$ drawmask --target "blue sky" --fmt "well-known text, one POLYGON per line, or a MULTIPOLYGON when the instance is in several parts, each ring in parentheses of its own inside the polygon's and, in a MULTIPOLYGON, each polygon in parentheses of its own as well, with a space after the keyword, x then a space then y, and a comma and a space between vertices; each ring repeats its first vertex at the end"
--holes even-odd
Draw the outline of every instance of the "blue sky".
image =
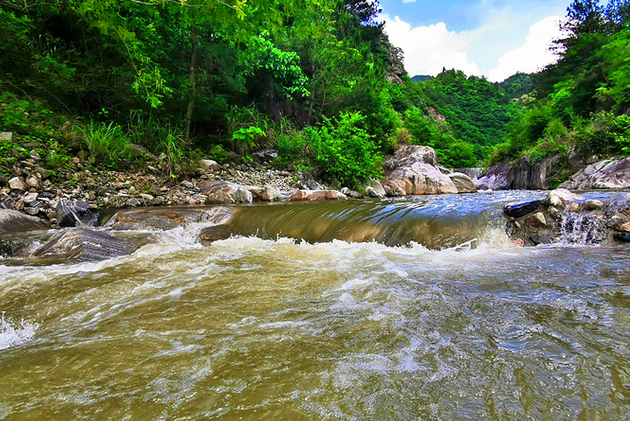
POLYGON ((460 69, 469 74, 488 77, 491 81, 500 81, 519 71, 532 72, 540 69, 555 59, 548 49, 552 39, 560 37, 559 25, 571 0, 473 0, 469 1, 451 0, 438 1, 420 0, 380 0, 382 11, 381 19, 385 22, 390 41, 405 51, 405 68, 411 76, 418 74, 437 74, 443 67, 460 69))

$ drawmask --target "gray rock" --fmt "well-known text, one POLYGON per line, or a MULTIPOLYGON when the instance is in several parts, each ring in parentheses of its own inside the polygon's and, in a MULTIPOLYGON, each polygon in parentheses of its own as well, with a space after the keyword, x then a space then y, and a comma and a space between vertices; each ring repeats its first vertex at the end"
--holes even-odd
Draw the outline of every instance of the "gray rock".
POLYGON ((112 228, 118 230, 168 230, 180 227, 184 227, 196 222, 206 222, 218 224, 223 224, 229 221, 232 217, 232 211, 225 207, 217 206, 209 209, 179 208, 156 209, 130 210, 117 213, 113 218, 112 228))
POLYGON ((8 182, 9 187, 13 190, 22 191, 24 191, 28 189, 28 187, 24 181, 19 177, 12 177, 8 182))
POLYGON ((0 208, 0 234, 15 233, 36 230, 47 229, 46 224, 38 218, 33 217, 14 210, 0 208))
POLYGON ((474 182, 470 177, 465 174, 457 172, 448 174, 448 176, 455 185, 457 189, 458 193, 476 193, 477 189, 474 182))
POLYGON ((607 189, 621 189, 630 188, 630 158, 618 159, 615 158, 597 162, 588 166, 574 175, 568 180, 560 185, 561 187, 572 190, 607 189))
POLYGON ((477 180, 475 184, 478 190, 490 190, 494 191, 501 190, 506 190, 509 188, 508 181, 508 174, 512 168, 511 164, 503 163, 488 168, 486 174, 477 180))
POLYGON ((257 160, 263 162, 270 162, 278 158, 279 154, 277 150, 271 149, 265 149, 253 153, 252 156, 257 160))
POLYGON ((60 199, 56 207, 58 223, 61 227, 90 226, 96 225, 99 213, 98 209, 82 201, 72 201, 60 199))
POLYGON ((421 195, 458 193, 457 188, 448 175, 442 173, 438 168, 435 152, 432 148, 425 146, 421 146, 412 145, 400 148, 392 157, 387 160, 386 165, 385 180, 382 185, 389 187, 390 191, 394 191, 399 188, 403 190, 407 195, 421 195))
POLYGON ((54 236, 45 244, 32 253, 30 257, 50 257, 61 258, 65 260, 92 261, 102 260, 127 255, 132 251, 130 246, 127 242, 123 240, 104 233, 81 228, 74 228, 59 233, 54 236))
POLYGON ((244 186, 240 186, 237 190, 234 195, 234 202, 237 203, 242 203, 251 204, 253 201, 253 196, 251 192, 245 187, 244 186))

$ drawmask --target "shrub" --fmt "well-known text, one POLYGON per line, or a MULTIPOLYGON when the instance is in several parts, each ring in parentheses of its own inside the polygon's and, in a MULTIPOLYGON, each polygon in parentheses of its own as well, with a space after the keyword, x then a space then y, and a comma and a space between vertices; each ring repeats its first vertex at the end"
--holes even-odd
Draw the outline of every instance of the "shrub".
POLYGON ((382 177, 382 155, 378 152, 372 136, 363 128, 365 117, 360 113, 343 113, 333 121, 326 119, 325 124, 319 128, 308 127, 305 131, 310 139, 317 163, 322 174, 332 180, 336 180, 343 185, 354 186, 371 177, 382 177))
POLYGON ((132 156, 129 146, 131 142, 129 138, 120 126, 111 121, 109 124, 91 122, 84 127, 80 129, 85 143, 94 159, 99 162, 103 162, 110 167, 116 167, 119 163, 130 160, 132 156))

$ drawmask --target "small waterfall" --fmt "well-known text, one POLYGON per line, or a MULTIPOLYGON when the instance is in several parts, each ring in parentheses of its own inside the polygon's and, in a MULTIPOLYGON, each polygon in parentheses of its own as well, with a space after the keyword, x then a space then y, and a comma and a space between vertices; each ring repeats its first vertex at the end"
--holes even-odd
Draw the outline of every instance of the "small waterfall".
POLYGON ((607 239, 608 235, 604 221, 595 216, 581 213, 573 213, 569 212, 564 215, 561 221, 561 229, 560 242, 566 244, 587 244, 591 245, 604 243, 607 239))

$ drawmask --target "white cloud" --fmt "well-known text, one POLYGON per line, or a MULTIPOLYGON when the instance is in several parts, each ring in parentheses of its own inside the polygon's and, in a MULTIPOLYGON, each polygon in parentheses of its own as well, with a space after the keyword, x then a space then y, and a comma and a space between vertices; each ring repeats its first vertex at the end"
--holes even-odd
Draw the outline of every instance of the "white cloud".
POLYGON ((460 70, 468 75, 487 76, 490 81, 501 81, 518 72, 534 72, 553 62, 557 58, 549 50, 552 40, 561 37, 559 26, 561 18, 557 16, 547 17, 531 25, 527 25, 527 20, 517 14, 503 10, 486 19, 484 24, 470 31, 455 32, 449 30, 444 22, 428 26, 413 27, 396 16, 393 20, 386 14, 381 17, 385 24, 385 29, 392 44, 403 49, 405 68, 410 75, 438 75, 443 68, 460 70))
POLYGON ((561 37, 560 24, 560 17, 556 16, 551 16, 540 21, 531 26, 525 42, 522 46, 507 52, 498 59, 498 65, 489 72, 488 78, 492 81, 501 81, 518 72, 535 72, 541 69, 545 66, 554 62, 556 58, 553 53, 549 50, 553 40, 561 37))
POLYGON ((403 0, 403 3, 414 3, 417 1, 415 0, 403 0))
POLYGON ((465 32, 459 33, 448 31, 446 25, 442 22, 433 25, 414 28, 409 24, 396 17, 392 20, 387 15, 383 15, 386 31, 392 44, 403 49, 405 58, 405 68, 410 75, 436 75, 440 73, 442 68, 462 70, 467 74, 481 75, 481 70, 478 65, 470 61, 465 48, 470 45, 471 40, 467 37, 465 32))

